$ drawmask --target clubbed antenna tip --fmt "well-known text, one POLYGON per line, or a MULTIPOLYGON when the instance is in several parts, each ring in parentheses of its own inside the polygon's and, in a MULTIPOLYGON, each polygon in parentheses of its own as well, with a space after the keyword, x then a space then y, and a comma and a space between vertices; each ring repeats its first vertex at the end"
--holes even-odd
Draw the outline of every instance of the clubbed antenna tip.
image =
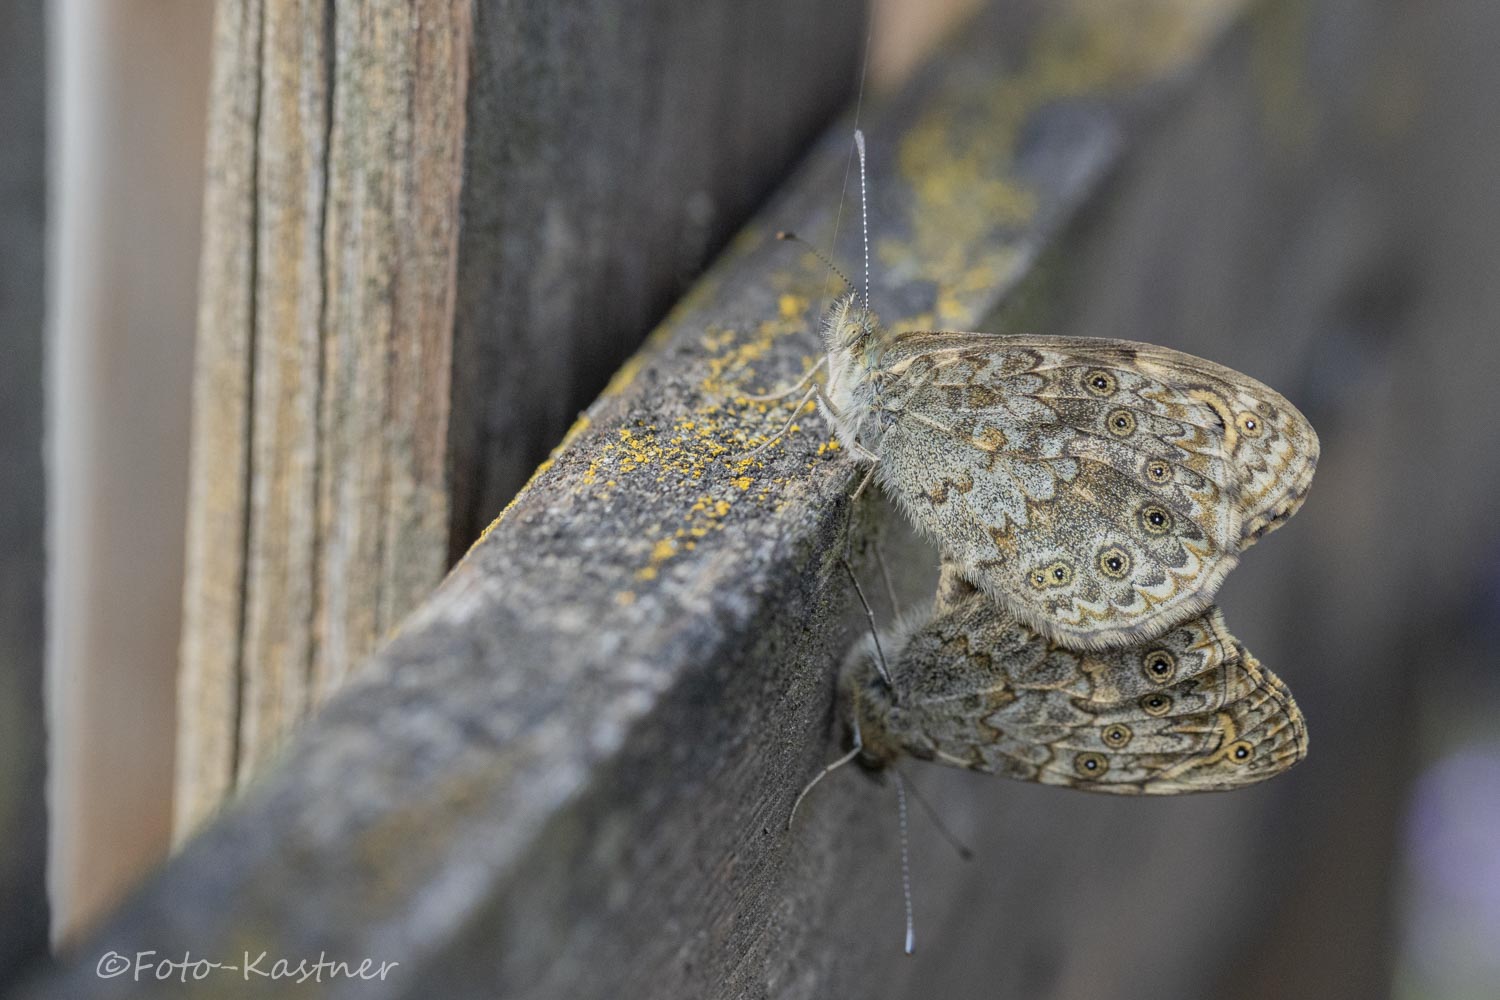
POLYGON ((797 243, 809 251, 842 281, 849 291, 855 291, 854 286, 843 272, 820 250, 805 239, 792 231, 780 230, 775 235, 777 240, 797 243))

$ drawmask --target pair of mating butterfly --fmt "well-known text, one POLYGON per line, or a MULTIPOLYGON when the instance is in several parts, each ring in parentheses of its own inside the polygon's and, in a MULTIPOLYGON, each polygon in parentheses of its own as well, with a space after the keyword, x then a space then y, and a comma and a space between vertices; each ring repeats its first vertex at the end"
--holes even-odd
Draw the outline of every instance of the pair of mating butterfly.
MULTIPOLYGON (((841 703, 856 746, 843 758, 882 768, 903 754, 1030 781, 1125 794, 1169 794, 1239 787, 1281 773, 1306 755, 1306 725, 1286 687, 1230 634, 1211 598, 1244 549, 1296 513, 1309 487, 1319 452, 1316 434, 1302 414, 1277 392, 1229 368, 1170 349, 1128 341, 935 332, 886 333, 868 306, 868 291, 839 296, 822 320, 827 382, 809 389, 845 449, 873 467, 870 472, 916 526, 943 549, 943 572, 931 620, 881 641, 875 636, 855 648, 841 678, 841 703)), ((857 133, 863 192, 864 138, 857 133)))

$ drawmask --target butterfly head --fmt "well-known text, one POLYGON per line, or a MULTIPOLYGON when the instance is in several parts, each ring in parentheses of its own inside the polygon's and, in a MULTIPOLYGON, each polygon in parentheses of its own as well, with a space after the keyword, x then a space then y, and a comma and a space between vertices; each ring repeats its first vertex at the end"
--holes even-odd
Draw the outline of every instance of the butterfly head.
POLYGON ((859 763, 870 770, 882 770, 896 760, 903 751, 902 745, 893 737, 894 725, 901 712, 892 691, 881 674, 873 642, 867 639, 855 646, 844 666, 840 687, 840 708, 842 716, 851 733, 857 732, 861 747, 859 763))
POLYGON ((823 317, 821 331, 826 350, 832 355, 836 356, 861 349, 873 343, 878 326, 878 320, 856 292, 848 291, 837 297, 830 305, 823 317))

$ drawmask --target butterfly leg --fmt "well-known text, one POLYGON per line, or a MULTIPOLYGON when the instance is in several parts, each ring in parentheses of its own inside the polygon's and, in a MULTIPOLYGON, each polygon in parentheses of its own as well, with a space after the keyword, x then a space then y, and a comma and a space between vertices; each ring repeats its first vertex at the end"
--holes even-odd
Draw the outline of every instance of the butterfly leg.
POLYGON ((853 720, 853 744, 851 750, 825 767, 810 781, 804 787, 796 798, 788 819, 788 829, 791 829, 797 810, 803 800, 808 794, 822 779, 835 770, 853 761, 863 751, 863 747, 857 714, 853 720))
POLYGON ((804 388, 815 375, 827 362, 826 354, 800 379, 793 385, 785 389, 765 395, 755 394, 747 394, 743 397, 753 402, 776 402, 804 388))
MULTIPOLYGON (((788 819, 788 830, 792 827, 796 812, 805 797, 827 775, 857 758, 864 750, 857 705, 851 720, 852 734, 852 746, 849 751, 825 767, 801 790, 794 803, 788 819)), ((868 620, 875 645, 877 665, 882 678, 890 690, 894 701, 894 690, 881 646, 873 612, 867 601, 850 562, 845 558, 841 558, 841 562, 853 585, 868 620)))
POLYGON ((807 393, 806 392, 793 409, 792 413, 780 430, 756 448, 737 457, 739 459, 747 459, 756 457, 769 449, 771 445, 786 435, 794 425, 804 406, 815 398, 821 398, 818 384, 814 383, 807 393))
POLYGON ((840 559, 852 583, 868 621, 875 646, 876 662, 881 676, 887 687, 892 693, 892 700, 895 701, 895 691, 880 642, 879 635, 874 614, 865 596, 851 565, 847 559, 840 559))
MULTIPOLYGON (((823 390, 822 386, 815 383, 811 389, 811 393, 835 420, 843 416, 839 407, 834 404, 823 390)), ((872 463, 878 463, 879 456, 861 445, 856 441, 850 441, 847 445, 852 454, 856 457, 872 463)))
POLYGON ((936 809, 921 793, 914 780, 899 767, 892 764, 892 771, 904 777, 908 789, 938 831, 963 861, 971 861, 975 854, 946 823, 936 809))

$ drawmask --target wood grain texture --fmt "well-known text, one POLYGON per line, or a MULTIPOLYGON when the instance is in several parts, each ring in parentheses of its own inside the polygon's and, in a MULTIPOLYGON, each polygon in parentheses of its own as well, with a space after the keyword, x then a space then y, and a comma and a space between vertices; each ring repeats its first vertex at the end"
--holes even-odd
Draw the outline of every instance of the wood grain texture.
MULTIPOLYGON (((1243 638, 1297 690, 1313 731, 1314 757, 1287 777, 1235 794, 1153 802, 1109 801, 934 769, 915 779, 981 859, 964 867, 915 815, 918 956, 902 957, 894 808, 887 791, 847 773, 821 785, 790 833, 784 821, 799 786, 837 750, 832 703, 836 665, 854 636, 840 567, 854 474, 814 415, 762 461, 739 458, 789 414, 743 395, 800 375, 816 348, 810 329, 827 280, 821 267, 771 237, 789 226, 828 246, 848 163, 848 126, 839 126, 690 294, 445 581, 245 798, 199 837, 36 996, 131 996, 130 983, 95 978, 93 955, 149 947, 237 953, 246 941, 276 956, 330 955, 402 962, 386 981, 330 984, 329 996, 697 997, 931 995, 1186 997, 1211 995, 1265 934, 1305 871, 1297 847, 1326 835, 1308 826, 1308 796, 1368 785, 1379 774, 1339 753, 1348 769, 1316 778, 1320 725, 1348 737, 1320 686, 1363 667, 1365 711, 1400 730, 1389 661, 1379 670, 1318 640, 1313 581, 1337 559, 1292 557, 1319 500, 1254 554, 1261 573, 1252 608, 1225 596, 1243 638)), ((884 106, 867 108, 878 299, 891 321, 1143 337, 1219 358, 1283 387, 1321 423, 1304 356, 1330 306, 1391 247, 1380 225, 1355 241, 1315 235, 1318 264, 1296 285, 1273 282, 1307 214, 1336 196, 1319 180, 1349 168, 1346 142, 1273 145, 1254 68, 1266 43, 1292 66, 1317 66, 1318 51, 1257 35, 1254 21, 1275 3, 1138 2, 1124 27, 1099 4, 1049 2, 1000 5, 884 106)), ((859 512, 853 536, 880 535, 907 607, 931 592, 936 560, 880 505, 859 512)), ((1328 965, 1379 965, 1380 935, 1349 933, 1328 965)), ((222 998, 260 990, 234 978, 181 989, 222 998)), ((844 229, 838 255, 857 260, 858 236, 844 229)), ((1372 877, 1359 902, 1379 907, 1383 882, 1372 877)), ((1373 186, 1368 218, 1389 218, 1373 186)), ((1389 811, 1371 810, 1362 823, 1391 823, 1389 811)))
POLYGON ((0 249, 0 405, 0 621, 0 843, 7 845, 0 857, 0 990, 12 982, 24 965, 46 953, 48 910, 44 880, 47 834, 44 788, 46 737, 43 713, 44 617, 46 571, 44 537, 46 491, 43 464, 43 393, 46 101, 42 3, 29 1, 0 8, 0 127, 0 249))
MULTIPOLYGON (((257 763, 310 707, 309 670, 316 659, 313 613, 319 591, 316 559, 320 533, 316 506, 321 455, 320 412, 325 336, 324 226, 329 181, 338 175, 328 156, 332 45, 325 19, 333 10, 328 4, 271 4, 262 8, 261 47, 253 56, 259 90, 254 142, 253 325, 250 336, 248 437, 249 485, 243 600, 242 670, 237 694, 238 725, 235 782, 246 781, 257 763)), ((201 815, 203 803, 183 803, 201 815)))
POLYGON ((177 831, 184 836, 252 774, 314 705, 340 685, 381 636, 442 575, 448 514, 445 470, 454 276, 470 24, 468 3, 313 4, 226 2, 218 10, 205 236, 181 698, 177 831))
POLYGON ((262 43, 263 7, 258 0, 219 3, 215 16, 200 280, 199 334, 196 349, 179 701, 174 822, 178 837, 193 829, 234 785, 237 763, 250 478, 252 367, 256 293, 256 134, 259 112, 259 54, 262 43))

